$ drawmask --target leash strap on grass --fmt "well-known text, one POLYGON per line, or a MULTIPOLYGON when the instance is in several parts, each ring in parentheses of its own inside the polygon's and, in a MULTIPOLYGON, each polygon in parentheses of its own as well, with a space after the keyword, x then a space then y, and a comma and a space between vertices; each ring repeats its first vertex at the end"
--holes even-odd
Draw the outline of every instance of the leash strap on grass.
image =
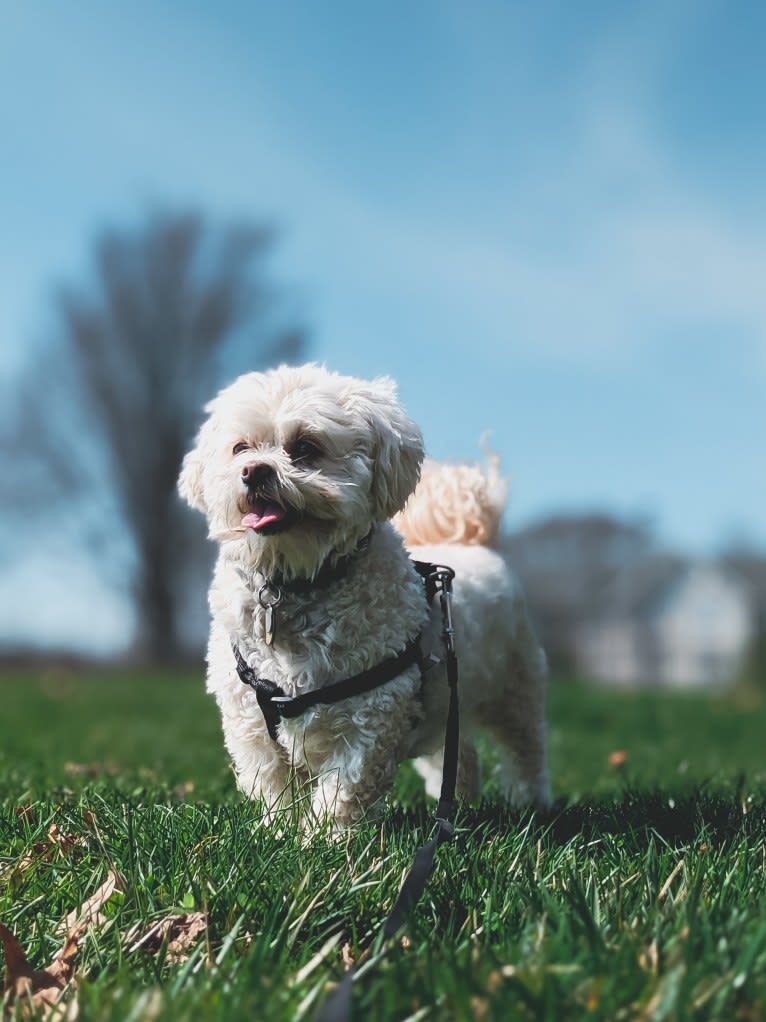
MULTIPOLYGON (((408 873, 403 882, 392 910, 382 926, 378 942, 385 943, 395 936, 405 923, 409 914, 421 898, 432 869, 437 848, 454 837, 455 796, 458 760, 459 741, 458 665, 454 645, 451 611, 451 581, 455 574, 449 569, 430 566, 439 574, 437 582, 441 585, 441 599, 449 700, 444 749, 442 784, 435 820, 438 829, 431 840, 418 851, 408 873)), ((352 988, 357 968, 363 963, 360 959, 345 975, 339 984, 321 1006, 315 1018, 315 1022, 349 1022, 352 1016, 352 988)))

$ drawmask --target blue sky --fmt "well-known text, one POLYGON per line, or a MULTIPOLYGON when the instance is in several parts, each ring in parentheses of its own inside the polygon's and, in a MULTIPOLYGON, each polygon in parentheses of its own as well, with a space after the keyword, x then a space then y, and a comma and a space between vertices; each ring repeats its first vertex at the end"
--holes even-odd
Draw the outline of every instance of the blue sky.
MULTIPOLYGON (((105 221, 131 221, 147 201, 194 202, 223 215, 239 213, 272 220, 283 230, 273 274, 293 291, 314 334, 312 356, 343 372, 393 375, 437 458, 475 458, 485 429, 513 481, 507 524, 516 526, 552 509, 600 508, 651 517, 664 542, 706 553, 736 533, 766 545, 766 246, 765 5, 710 3, 589 4, 451 3, 112 3, 45 4, 33 1, 4 7, 0 29, 0 223, 0 341, 3 371, 10 373, 44 332, 51 286, 85 271, 90 239, 105 221)), ((14 611, 40 555, 30 552, 0 589, 0 603, 14 611)), ((72 566, 86 604, 99 586, 84 565, 72 566)), ((58 626, 72 636, 80 626, 58 617, 58 626)))

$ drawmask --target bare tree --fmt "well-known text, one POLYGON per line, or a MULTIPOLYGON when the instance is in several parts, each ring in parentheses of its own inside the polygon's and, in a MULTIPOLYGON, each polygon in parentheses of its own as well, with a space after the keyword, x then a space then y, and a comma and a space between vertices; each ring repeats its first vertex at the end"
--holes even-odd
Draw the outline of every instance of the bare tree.
MULTIPOLYGON (((235 369, 255 369, 297 357, 305 347, 303 331, 279 325, 277 298, 266 280, 264 262, 273 247, 273 232, 257 224, 210 225, 199 212, 151 212, 137 229, 107 228, 95 242, 95 277, 90 283, 62 288, 55 296, 58 341, 49 352, 44 378, 49 415, 40 415, 40 367, 36 365, 20 390, 15 431, 37 455, 38 478, 52 499, 65 493, 112 494, 110 517, 118 516, 132 553, 131 589, 136 611, 136 654, 149 661, 168 661, 179 657, 186 592, 200 548, 199 526, 177 500, 175 484, 182 456, 201 417, 201 407, 223 376, 235 369)), ((34 468, 35 459, 26 458, 27 469, 34 468)))

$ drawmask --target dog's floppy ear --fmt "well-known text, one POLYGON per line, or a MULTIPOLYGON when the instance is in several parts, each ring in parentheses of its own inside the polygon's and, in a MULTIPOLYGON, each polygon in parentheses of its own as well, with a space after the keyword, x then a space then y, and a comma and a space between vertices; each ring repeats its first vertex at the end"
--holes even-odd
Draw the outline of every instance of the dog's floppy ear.
MULTIPOLYGON (((206 513, 208 509, 204 496, 204 467, 209 455, 209 439, 213 428, 211 415, 203 424, 196 438, 194 447, 184 457, 177 485, 180 496, 193 508, 206 513)), ((204 410, 210 413, 214 410, 215 401, 211 401, 204 410)))
POLYGON ((379 521, 387 520, 402 508, 417 484, 424 455, 423 439, 419 427, 407 416, 398 400, 396 384, 389 377, 381 377, 354 391, 349 401, 370 425, 373 441, 373 474, 371 494, 373 516, 379 521))
POLYGON ((197 446, 184 457, 177 485, 180 496, 192 507, 203 512, 207 512, 207 506, 204 499, 203 482, 203 461, 197 446))

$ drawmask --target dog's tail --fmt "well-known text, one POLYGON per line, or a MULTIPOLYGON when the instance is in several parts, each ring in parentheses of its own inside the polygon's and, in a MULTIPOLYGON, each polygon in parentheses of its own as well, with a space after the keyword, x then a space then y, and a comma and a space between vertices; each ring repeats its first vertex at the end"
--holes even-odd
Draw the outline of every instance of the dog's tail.
POLYGON ((394 526, 403 536, 408 546, 436 544, 467 544, 492 546, 496 540, 501 516, 507 499, 508 485, 499 473, 499 456, 485 448, 487 463, 486 468, 470 465, 449 465, 427 460, 424 464, 419 484, 409 499, 404 509, 392 519, 394 526))

